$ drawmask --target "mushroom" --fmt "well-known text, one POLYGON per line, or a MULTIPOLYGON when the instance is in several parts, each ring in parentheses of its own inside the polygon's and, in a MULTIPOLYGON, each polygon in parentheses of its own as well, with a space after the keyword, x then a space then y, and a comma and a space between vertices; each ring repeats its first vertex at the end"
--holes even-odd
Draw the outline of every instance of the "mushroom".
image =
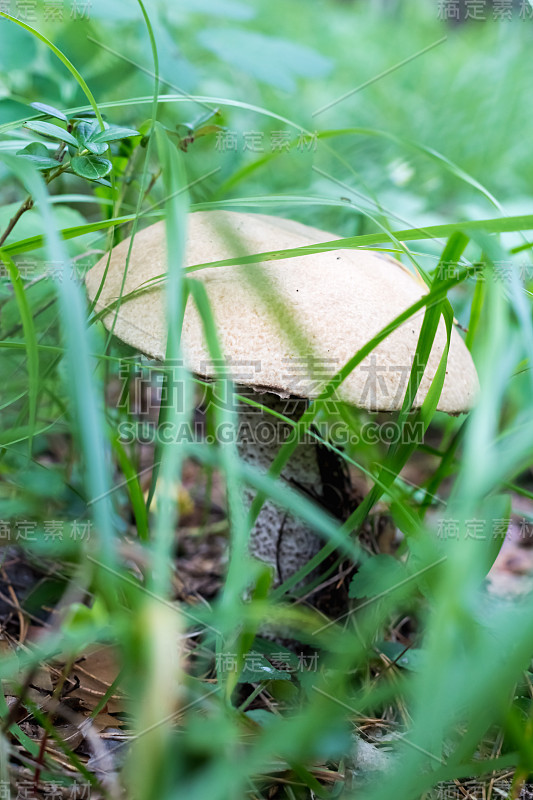
MULTIPOLYGON (((373 251, 343 249, 260 263, 204 268, 189 275, 204 284, 211 306, 227 368, 242 393, 251 392, 267 411, 240 404, 237 444, 242 458, 266 471, 282 443, 287 426, 267 409, 298 420, 306 400, 317 396, 325 382, 388 323, 427 292, 424 284, 396 259, 373 251)), ((299 223, 261 214, 209 211, 189 214, 185 266, 189 266, 261 252, 289 249, 336 239, 334 235, 299 223)), ((400 410, 424 315, 422 310, 391 333, 354 369, 337 390, 338 398, 348 403, 374 412, 400 410)), ((322 544, 306 524, 266 501, 251 533, 250 548, 252 555, 273 566, 277 583, 291 576, 316 553, 322 544)), ((311 439, 299 443, 281 476, 286 482, 322 500, 327 499, 334 514, 344 503, 350 485, 341 459, 311 439)), ((158 285, 122 302, 113 332, 126 343, 154 359, 164 359, 167 335, 163 291, 158 285)), ((452 330, 445 381, 437 409, 454 415, 470 410, 478 391, 478 377, 469 352, 457 331, 452 330)), ((136 234, 124 286, 125 295, 166 271, 164 222, 157 222, 136 234)), ((210 358, 199 313, 190 298, 185 309, 181 346, 189 370, 204 378, 217 377, 217 367, 210 358)), ((124 240, 113 249, 105 282, 95 308, 100 311, 119 297, 130 240, 124 240)), ((413 406, 419 408, 428 391, 446 345, 446 327, 441 320, 413 406)), ((106 256, 90 270, 85 281, 90 299, 94 299, 106 270, 106 256)), ((109 328, 116 312, 112 310, 102 319, 109 328)), ((244 489, 245 503, 250 504, 254 492, 244 489)))

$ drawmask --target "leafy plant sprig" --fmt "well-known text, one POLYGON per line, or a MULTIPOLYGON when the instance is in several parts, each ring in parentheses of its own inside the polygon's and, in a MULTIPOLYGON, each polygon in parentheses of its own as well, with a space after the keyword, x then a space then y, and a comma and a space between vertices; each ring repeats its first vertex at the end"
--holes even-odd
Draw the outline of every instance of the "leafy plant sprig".
MULTIPOLYGON (((110 186, 105 177, 112 170, 112 162, 104 156, 111 143, 128 138, 142 135, 137 130, 104 122, 104 131, 101 127, 93 112, 87 112, 69 117, 60 110, 52 106, 36 102, 31 105, 49 118, 65 123, 67 127, 45 120, 30 120, 24 123, 25 128, 45 138, 57 141, 59 145, 53 155, 42 141, 33 141, 15 154, 20 158, 28 160, 42 173, 47 184, 63 173, 73 173, 84 179, 110 186)), ((33 198, 28 196, 14 214, 0 238, 0 248, 5 241, 22 215, 33 206, 33 198)))

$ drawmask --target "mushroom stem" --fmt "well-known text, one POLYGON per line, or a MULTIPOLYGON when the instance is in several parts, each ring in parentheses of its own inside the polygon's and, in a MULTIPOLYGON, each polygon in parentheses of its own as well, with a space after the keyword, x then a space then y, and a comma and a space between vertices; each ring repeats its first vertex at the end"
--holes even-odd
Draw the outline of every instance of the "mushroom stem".
MULTIPOLYGON (((272 566, 275 572, 274 585, 278 585, 291 576, 307 563, 320 549, 324 543, 313 533, 305 522, 267 499, 262 508, 251 532, 250 549, 251 555, 272 566)), ((299 443, 281 474, 282 479, 296 490, 306 494, 340 518, 347 501, 346 493, 350 483, 342 460, 312 437, 299 443)), ((264 472, 269 469, 282 444, 286 441, 292 429, 291 425, 262 409, 241 402, 239 409, 238 451, 243 460, 264 472)), ((306 408, 306 401, 301 399, 282 399, 276 395, 266 392, 257 397, 263 406, 297 422, 306 408)), ((244 501, 249 507, 255 495, 255 490, 244 489, 244 501)), ((240 388, 241 393, 247 393, 250 389, 240 388)))

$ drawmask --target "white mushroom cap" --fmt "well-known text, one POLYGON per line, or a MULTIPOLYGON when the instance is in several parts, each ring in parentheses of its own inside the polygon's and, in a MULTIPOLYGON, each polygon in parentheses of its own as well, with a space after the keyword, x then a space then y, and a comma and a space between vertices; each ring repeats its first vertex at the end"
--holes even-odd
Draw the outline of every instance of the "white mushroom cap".
MULTIPOLYGON (((255 264, 206 268, 190 273, 190 277, 205 284, 228 369, 238 383, 287 395, 315 398, 325 382, 386 325, 429 290, 407 268, 390 257, 366 250, 338 250, 255 264), (300 330, 299 346, 280 324, 280 319, 300 330)), ((222 211, 208 211, 189 214, 185 266, 189 266, 242 255, 293 248, 336 239, 332 234, 288 220, 265 215, 222 211)), ((337 396, 353 405, 377 411, 392 411, 401 408, 424 314, 424 308, 383 340, 340 386, 337 396)), ((166 336, 164 289, 159 285, 121 304, 114 331, 119 338, 150 357, 164 359, 166 336)), ((453 329, 445 381, 437 409, 453 414, 469 411, 480 388, 472 357, 457 331, 453 329)), ((158 222, 136 234, 125 284, 124 295, 140 287, 146 281, 167 272, 164 222, 158 222)), ((202 322, 191 298, 185 312, 182 339, 183 354, 191 371, 206 378, 217 376, 205 341, 202 322)), ((129 239, 113 248, 108 274, 96 307, 99 311, 119 297, 129 239)), ((419 408, 427 393, 446 344, 445 324, 441 321, 414 405, 419 408)), ((104 256, 86 276, 89 298, 96 296, 108 259, 104 256)), ((116 310, 104 316, 104 323, 110 327, 116 310)))

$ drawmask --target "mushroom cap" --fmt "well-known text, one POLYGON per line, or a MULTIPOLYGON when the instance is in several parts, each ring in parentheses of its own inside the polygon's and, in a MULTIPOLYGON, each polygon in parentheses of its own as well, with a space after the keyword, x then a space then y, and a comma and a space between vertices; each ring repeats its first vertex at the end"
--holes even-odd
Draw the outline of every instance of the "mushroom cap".
MULTIPOLYGON (((238 256, 291 248, 333 240, 336 236, 306 225, 268 215, 220 211, 190 213, 184 266, 189 266, 236 257, 236 265, 204 268, 188 275, 205 285, 226 362, 225 370, 237 383, 286 396, 316 397, 327 380, 384 327, 429 290, 421 280, 395 259, 374 251, 345 249, 239 266, 238 256)), ((347 377, 337 391, 337 397, 353 405, 376 411, 400 410, 412 365, 425 309, 424 307, 384 339, 347 377)), ((167 333, 163 284, 157 285, 121 303, 113 332, 126 343, 153 358, 164 359, 167 333)), ((470 410, 480 386, 470 353, 457 331, 453 328, 443 389, 437 409, 454 415, 470 410)), ((164 222, 157 222, 136 234, 126 277, 124 296, 167 271, 164 222)), ((213 363, 205 340, 203 323, 190 296, 185 311, 181 343, 185 362, 191 371, 207 379, 218 376, 220 365, 213 363)), ((118 299, 129 245, 129 238, 112 249, 108 273, 95 309, 101 310, 118 299)), ((446 330, 442 318, 414 405, 418 408, 425 398, 446 345, 446 330)), ((108 263, 106 255, 89 272, 85 281, 90 299, 94 299, 108 263)), ((105 325, 110 328, 117 309, 102 317, 105 325)))

